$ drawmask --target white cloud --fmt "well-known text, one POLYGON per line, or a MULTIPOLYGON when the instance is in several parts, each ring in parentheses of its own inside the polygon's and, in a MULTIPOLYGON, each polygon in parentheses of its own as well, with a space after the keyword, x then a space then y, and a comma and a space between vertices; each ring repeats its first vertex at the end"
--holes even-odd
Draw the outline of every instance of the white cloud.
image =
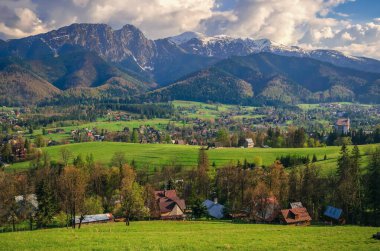
POLYGON ((349 41, 352 41, 356 39, 352 37, 350 33, 346 32, 345 32, 341 35, 342 39, 349 41))
MULTIPOLYGON (((33 5, 27 1, 22 2, 29 7, 19 7, 21 0, 18 5, 13 4, 9 7, 13 7, 12 12, 7 12, 4 19, 0 19, 0 33, 6 34, 4 35, 10 38, 27 36, 37 34, 44 32, 48 30, 45 24, 39 18, 35 12, 31 9, 33 5)), ((12 10, 6 6, 0 6, 4 12, 12 10)))

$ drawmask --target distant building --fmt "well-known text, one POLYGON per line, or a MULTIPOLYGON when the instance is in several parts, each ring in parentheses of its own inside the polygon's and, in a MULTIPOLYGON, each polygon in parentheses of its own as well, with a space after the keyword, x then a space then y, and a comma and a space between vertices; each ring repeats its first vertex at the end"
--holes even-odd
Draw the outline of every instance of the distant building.
POLYGON ((254 143, 252 139, 253 138, 246 138, 244 144, 244 148, 253 148, 254 147, 254 143))
POLYGON ((335 124, 334 127, 335 132, 339 134, 347 134, 349 132, 350 128, 350 119, 348 118, 340 118, 342 119, 338 119, 335 124))
POLYGON ((224 217, 224 206, 218 203, 216 198, 214 201, 208 200, 206 200, 201 204, 207 208, 208 215, 217 219, 220 219, 224 217))
POLYGON ((184 219, 186 215, 184 214, 186 206, 184 200, 179 198, 176 193, 176 190, 163 190, 161 191, 155 191, 155 196, 160 212, 160 218, 163 219, 184 219))

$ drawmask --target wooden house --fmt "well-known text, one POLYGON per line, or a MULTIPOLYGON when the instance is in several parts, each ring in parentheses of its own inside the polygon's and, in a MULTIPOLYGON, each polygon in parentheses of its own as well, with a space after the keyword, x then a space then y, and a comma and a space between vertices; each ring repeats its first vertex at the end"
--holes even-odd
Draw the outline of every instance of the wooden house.
POLYGON ((176 190, 163 190, 161 191, 155 191, 155 196, 158 206, 160 213, 160 218, 163 219, 184 219, 186 215, 184 214, 186 206, 184 200, 179 198, 176 193, 176 190))
POLYGON ((282 222, 288 225, 305 226, 310 225, 312 219, 311 218, 306 208, 302 207, 303 208, 294 208, 281 210, 281 212, 280 217, 282 222))

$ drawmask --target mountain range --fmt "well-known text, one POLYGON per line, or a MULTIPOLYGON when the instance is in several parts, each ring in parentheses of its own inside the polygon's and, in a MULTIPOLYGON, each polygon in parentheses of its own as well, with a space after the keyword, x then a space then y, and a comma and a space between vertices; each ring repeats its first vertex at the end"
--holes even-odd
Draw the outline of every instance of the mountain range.
POLYGON ((0 96, 3 104, 16 105, 32 104, 59 95, 68 95, 95 90, 99 96, 114 97, 138 97, 143 101, 182 99, 231 103, 276 102, 284 103, 342 101, 380 102, 380 61, 368 58, 351 56, 337 51, 327 50, 307 50, 294 46, 285 46, 266 39, 235 38, 222 35, 210 37, 194 32, 186 32, 177 36, 155 40, 148 39, 136 26, 127 25, 116 31, 106 24, 74 24, 43 34, 0 42, 0 96))

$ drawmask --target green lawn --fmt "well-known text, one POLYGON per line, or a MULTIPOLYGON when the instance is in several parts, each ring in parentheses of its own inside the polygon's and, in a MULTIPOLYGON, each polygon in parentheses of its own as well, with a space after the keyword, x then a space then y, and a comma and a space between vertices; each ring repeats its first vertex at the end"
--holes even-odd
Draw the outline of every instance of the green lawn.
MULTIPOLYGON (((84 158, 88 154, 93 154, 96 161, 108 164, 115 152, 120 151, 125 152, 126 156, 129 161, 135 160, 139 167, 147 165, 152 169, 156 166, 160 166, 175 161, 188 168, 196 166, 199 146, 174 145, 170 144, 140 144, 109 142, 92 142, 90 143, 83 143, 64 145, 49 147, 42 149, 48 152, 52 160, 60 160, 60 148, 67 148, 72 152, 74 157, 81 153, 84 158)), ((221 148, 208 150, 210 163, 215 162, 218 168, 230 162, 236 163, 239 159, 242 163, 246 159, 252 163, 255 156, 261 156, 264 165, 269 165, 278 157, 282 155, 295 154, 306 156, 316 154, 318 161, 317 163, 323 166, 325 173, 334 170, 339 153, 340 147, 334 147, 312 148, 254 148, 250 149, 236 148, 221 148), (325 153, 327 156, 327 161, 323 160, 325 153)), ((29 167, 28 161, 14 164, 9 168, 13 169, 25 169, 29 167)), ((363 154, 375 145, 367 145, 359 147, 363 154)), ((366 162, 365 156, 362 163, 366 162)))
POLYGON ((64 228, 0 234, 0 246, 2 250, 219 250, 353 250, 380 250, 380 241, 372 239, 372 234, 380 230, 378 228, 350 226, 319 226, 299 227, 276 225, 236 224, 228 222, 211 221, 199 222, 149 221, 151 222, 132 222, 128 228, 124 223, 113 223, 86 225, 79 230, 68 229, 64 228))

